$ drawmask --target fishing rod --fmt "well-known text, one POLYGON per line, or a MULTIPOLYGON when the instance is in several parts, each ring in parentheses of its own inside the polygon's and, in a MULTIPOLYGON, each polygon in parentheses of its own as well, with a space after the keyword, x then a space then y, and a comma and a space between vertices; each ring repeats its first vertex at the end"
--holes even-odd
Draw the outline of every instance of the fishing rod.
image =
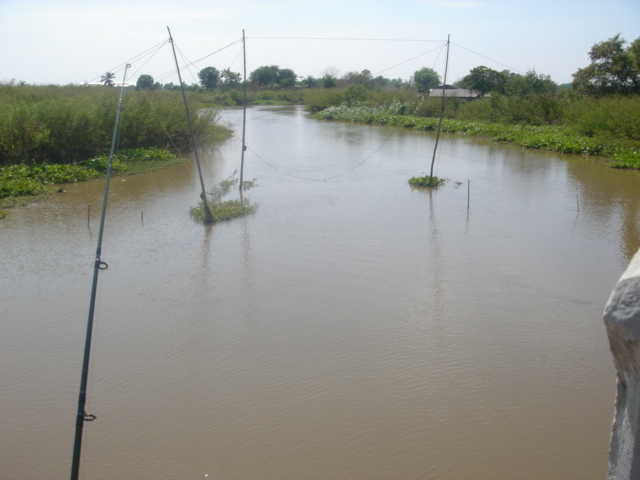
POLYGON ((173 39, 169 27, 167 26, 177 71, 188 122, 190 127, 192 142, 195 158, 199 175, 202 191, 201 196, 204 206, 204 223, 208 224, 213 223, 213 216, 207 201, 206 191, 203 179, 202 171, 198 155, 196 139, 188 106, 186 96, 178 62, 173 39))
POLYGON ((79 475, 80 457, 84 422, 96 420, 96 416, 87 414, 85 410, 88 374, 95 305, 99 272, 108 268, 108 264, 101 260, 102 241, 105 221, 107 201, 113 160, 115 153, 117 137, 124 93, 127 70, 131 65, 127 64, 124 71, 115 124, 108 165, 97 246, 91 295, 87 327, 79 397, 76 419, 75 437, 71 469, 71 480, 77 480, 79 475))

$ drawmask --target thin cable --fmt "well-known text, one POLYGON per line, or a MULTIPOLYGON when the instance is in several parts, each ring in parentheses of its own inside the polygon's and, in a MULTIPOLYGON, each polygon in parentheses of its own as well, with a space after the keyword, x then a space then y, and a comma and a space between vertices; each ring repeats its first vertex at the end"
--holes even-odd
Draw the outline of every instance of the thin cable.
MULTIPOLYGON (((168 39, 166 39, 161 42, 148 49, 141 53, 135 56, 131 59, 107 71, 114 73, 116 73, 124 68, 127 64, 131 64, 138 60, 141 57, 143 57, 151 51, 168 42, 168 39)), ((86 83, 91 83, 102 77, 102 76, 98 76, 86 83)))
POLYGON ((474 54, 486 59, 503 66, 509 69, 522 74, 523 72, 520 71, 514 68, 509 66, 490 58, 459 45, 452 42, 451 43, 451 44, 468 51, 474 54))
POLYGON ((167 44, 166 42, 156 49, 156 50, 135 72, 131 74, 132 79, 150 60, 167 44))
POLYGON ((427 52, 421 54, 398 64, 375 73, 372 75, 376 76, 382 73, 395 68, 402 65, 412 61, 423 56, 433 52, 439 49, 441 50, 443 46, 439 46, 427 52))
MULTIPOLYGON (((242 41, 242 39, 234 41, 230 44, 215 51, 201 58, 196 60, 189 65, 186 64, 181 66, 180 69, 181 71, 186 68, 199 62, 224 50, 242 41)), ((168 72, 159 76, 158 79, 165 79, 171 76, 171 75, 175 74, 175 70, 168 72)))
POLYGON ((174 45, 176 49, 184 61, 186 61, 185 66, 180 70, 186 69, 192 77, 194 81, 194 83, 198 84, 198 79, 197 81, 191 69, 192 66, 194 66, 193 61, 192 63, 174 42, 174 45))
POLYGON ((355 38, 333 37, 273 37, 263 36, 261 37, 246 37, 249 39, 263 39, 286 40, 322 40, 357 41, 386 41, 409 42, 442 42, 443 40, 412 39, 399 39, 377 38, 355 38))
POLYGON ((180 151, 168 131, 164 123, 163 123, 161 118, 155 109, 145 90, 146 89, 142 89, 143 94, 149 103, 150 106, 153 112, 156 116, 158 120, 158 121, 163 128, 165 132, 171 143, 176 151, 180 151))
POLYGON ((372 158, 375 154, 387 144, 391 139, 391 136, 370 155, 361 162, 349 169, 339 174, 330 177, 322 178, 312 178, 300 176, 283 171, 272 165, 265 160, 249 147, 245 147, 250 151, 259 159, 274 170, 282 174, 295 178, 312 181, 325 181, 334 179, 344 175, 354 170, 362 165, 372 158))

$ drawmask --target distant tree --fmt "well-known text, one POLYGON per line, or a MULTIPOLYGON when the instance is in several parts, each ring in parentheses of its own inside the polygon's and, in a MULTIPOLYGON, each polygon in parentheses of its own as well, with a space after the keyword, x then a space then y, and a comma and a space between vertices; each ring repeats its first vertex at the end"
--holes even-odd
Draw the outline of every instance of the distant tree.
POLYGON ((255 70, 250 74, 249 79, 251 83, 256 83, 261 86, 272 86, 278 83, 278 75, 279 67, 274 65, 271 66, 264 66, 260 67, 255 70))
POLYGON ((114 85, 113 79, 115 78, 115 74, 110 72, 106 72, 102 77, 101 75, 101 82, 102 82, 104 86, 113 87, 114 85))
POLYGON ((374 88, 374 80, 370 70, 365 69, 356 76, 356 84, 361 85, 368 89, 374 88))
POLYGON ((505 85, 509 77, 509 72, 505 70, 501 72, 492 69, 485 66, 478 66, 471 70, 469 74, 464 77, 459 83, 459 85, 475 92, 482 96, 492 92, 496 92, 501 94, 505 93, 505 85))
POLYGON ((337 81, 339 73, 338 69, 334 67, 327 67, 321 74, 321 82, 323 88, 333 88, 337 87, 338 83, 337 81))
POLYGON ((377 87, 385 87, 392 84, 393 82, 392 80, 384 77, 380 75, 379 75, 373 79, 373 84, 377 87))
POLYGON ((295 85, 297 77, 294 71, 290 69, 280 69, 279 66, 272 65, 270 66, 263 66, 251 72, 249 79, 251 83, 257 84, 262 87, 278 88, 289 88, 295 85))
POLYGON ((309 75, 303 79, 302 82, 307 88, 313 88, 317 87, 320 82, 319 79, 316 78, 310 75, 309 75))
POLYGON ((220 74, 220 78, 221 82, 225 87, 230 88, 234 88, 240 85, 242 80, 241 74, 236 72, 232 72, 229 68, 223 70, 220 74))
POLYGON ((220 72, 214 67, 210 66, 206 67, 198 72, 198 76, 200 80, 200 84, 207 90, 211 90, 215 89, 218 85, 220 77, 220 72))
POLYGON ((327 89, 336 87, 338 83, 336 77, 330 75, 330 74, 326 74, 321 78, 323 88, 327 89))
POLYGON ((591 62, 587 67, 580 69, 573 75, 574 79, 572 85, 573 89, 579 93, 596 96, 619 94, 627 95, 634 94, 640 94, 640 37, 633 42, 629 47, 625 49, 626 41, 618 34, 605 41, 597 43, 591 48, 589 55, 591 62))
POLYGON ((522 96, 534 94, 537 95, 548 95, 553 94, 557 91, 557 87, 556 83, 552 81, 549 75, 539 74, 538 75, 534 69, 529 71, 524 75, 511 75, 504 87, 504 94, 511 96, 522 96))
POLYGON ((150 75, 142 74, 144 75, 140 75, 137 81, 136 86, 136 90, 141 90, 145 89, 149 90, 154 89, 155 85, 154 78, 150 75))
POLYGON ((359 74, 359 72, 355 71, 351 71, 343 74, 338 81, 338 86, 342 88, 349 86, 355 83, 357 78, 359 74))
POLYGON ((296 82, 297 77, 295 73, 292 69, 279 69, 278 72, 277 81, 278 85, 282 88, 290 88, 294 86, 296 82))
POLYGON ((413 81, 417 88, 419 92, 423 93, 425 92, 429 92, 430 89, 435 87, 439 85, 441 80, 439 74, 434 70, 428 67, 424 67, 414 73, 413 81))

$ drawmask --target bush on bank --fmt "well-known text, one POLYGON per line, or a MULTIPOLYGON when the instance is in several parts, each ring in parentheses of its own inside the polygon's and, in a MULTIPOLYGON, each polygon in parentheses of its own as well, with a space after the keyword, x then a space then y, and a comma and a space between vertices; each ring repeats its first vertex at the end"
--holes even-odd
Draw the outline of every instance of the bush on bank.
MULTIPOLYGON (((109 152, 114 128, 120 89, 95 86, 39 86, 0 84, 0 165, 25 164, 73 164, 109 152)), ((188 152, 191 148, 191 136, 180 92, 168 91, 144 91, 126 90, 124 97, 118 139, 119 148, 124 149, 156 147, 188 152)), ((217 113, 210 109, 199 111, 202 105, 193 93, 189 102, 195 132, 200 143, 209 144, 225 137, 226 130, 215 123, 217 113)))

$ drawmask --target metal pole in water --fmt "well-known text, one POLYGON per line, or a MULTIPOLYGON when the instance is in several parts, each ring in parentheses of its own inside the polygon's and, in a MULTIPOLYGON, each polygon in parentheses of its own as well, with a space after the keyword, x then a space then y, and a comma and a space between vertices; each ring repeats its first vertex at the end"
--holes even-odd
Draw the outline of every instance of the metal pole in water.
POLYGON ((112 165, 116 147, 116 143, 125 84, 127 69, 131 67, 128 63, 125 68, 114 129, 107 173, 96 253, 89 311, 86 336, 77 413, 74 444, 71 471, 71 480, 77 480, 79 475, 80 457, 84 422, 95 420, 96 416, 87 414, 85 410, 90 354, 92 332, 99 270, 107 270, 108 265, 101 260, 101 247, 103 235, 106 212, 108 192, 112 170, 112 165))
POLYGON ((169 33, 174 58, 181 88, 182 96, 191 133, 192 143, 199 176, 202 189, 201 195, 204 205, 204 210, 205 214, 204 221, 206 223, 213 223, 213 217, 207 201, 205 185, 203 179, 202 171, 199 159, 196 139, 185 93, 178 62, 173 39, 169 28, 167 25, 167 29, 169 33))
POLYGON ((450 39, 450 35, 448 35, 447 45, 447 49, 444 78, 443 83, 442 101, 435 144, 431 163, 429 184, 433 184, 433 174, 434 166, 436 155, 436 151, 438 144, 441 128, 442 121, 445 105, 445 101, 446 83, 448 67, 449 51, 450 39))
POLYGON ((246 127, 246 107, 247 103, 246 98, 246 49, 245 32, 243 28, 243 60, 244 58, 243 67, 243 119, 242 142, 241 165, 240 171, 240 175, 239 190, 242 195, 243 181, 244 160, 244 156, 246 149, 245 141, 246 127))

